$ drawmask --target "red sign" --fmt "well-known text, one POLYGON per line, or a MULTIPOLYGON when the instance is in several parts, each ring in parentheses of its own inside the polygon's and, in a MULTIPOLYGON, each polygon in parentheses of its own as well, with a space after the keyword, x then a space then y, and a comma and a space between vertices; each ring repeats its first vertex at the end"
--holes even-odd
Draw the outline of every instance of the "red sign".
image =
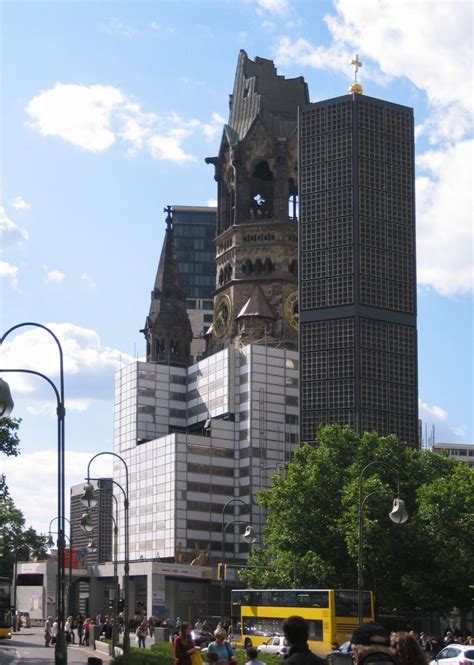
MULTIPOLYGON (((72 568, 77 570, 78 566, 77 550, 73 548, 72 551, 72 568)), ((69 569, 70 565, 70 556, 71 552, 70 548, 65 548, 65 569, 69 569)))

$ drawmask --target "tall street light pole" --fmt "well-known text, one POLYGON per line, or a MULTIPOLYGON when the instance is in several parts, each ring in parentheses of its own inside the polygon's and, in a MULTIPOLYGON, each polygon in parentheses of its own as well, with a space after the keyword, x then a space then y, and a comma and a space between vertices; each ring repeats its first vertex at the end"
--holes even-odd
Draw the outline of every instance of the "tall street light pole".
MULTIPOLYGON (((115 519, 112 515, 114 540, 113 553, 113 581, 114 593, 113 610, 114 622, 112 628, 112 653, 115 657, 115 648, 118 642, 117 636, 118 622, 118 606, 120 589, 118 579, 118 502, 114 493, 111 494, 115 504, 115 519)), ((80 500, 87 508, 93 508, 96 504, 96 500, 93 494, 94 491, 92 485, 86 485, 80 500)), ((95 541, 91 540, 88 550, 92 552, 96 551, 95 541)), ((100 479, 92 478, 88 480, 98 480, 100 489, 100 479)))
MULTIPOLYGON (((69 535, 68 539, 69 543, 69 577, 68 581, 67 606, 68 616, 72 616, 73 612, 72 605, 72 559, 73 545, 72 526, 70 521, 68 518, 64 518, 69 525, 69 535)), ((54 542, 52 536, 51 525, 59 518, 55 517, 50 520, 48 531, 48 538, 46 543, 48 547, 54 546, 54 542)), ((66 533, 65 536, 67 538, 66 533)))
POLYGON ((359 476, 359 522, 358 547, 358 624, 362 623, 364 617, 363 588, 364 584, 363 571, 364 521, 364 509, 367 501, 372 495, 382 493, 387 495, 387 490, 375 490, 363 497, 363 481, 367 471, 372 467, 376 465, 384 466, 397 476, 397 495, 393 502, 392 510, 389 515, 390 519, 397 524, 403 524, 408 520, 409 516, 405 508, 404 502, 399 495, 399 488, 400 484, 397 470, 385 462, 376 460, 364 466, 359 476))
MULTIPOLYGON (((58 459, 57 482, 57 492, 58 508, 57 512, 58 526, 58 561, 57 571, 58 587, 57 600, 58 632, 55 647, 55 665, 67 665, 67 648, 64 631, 65 609, 64 594, 65 572, 65 473, 65 413, 64 390, 64 368, 62 347, 56 335, 47 326, 33 322, 24 322, 9 328, 0 338, 0 347, 10 333, 24 327, 35 327, 44 330, 53 337, 59 351, 59 390, 49 377, 37 371, 26 369, 0 369, 0 372, 11 372, 27 374, 41 377, 50 385, 55 394, 57 402, 57 453, 58 459)), ((13 408, 13 404, 7 382, 2 381, 0 388, 0 415, 6 418, 13 408)))
POLYGON ((222 522, 221 539, 222 543, 221 556, 220 585, 220 609, 221 619, 224 619, 225 605, 225 568, 226 560, 225 539, 225 535, 228 527, 237 524, 244 524, 247 526, 246 533, 249 539, 253 536, 253 529, 249 530, 250 525, 248 523, 241 520, 233 520, 225 524, 225 513, 228 506, 232 504, 238 503, 246 508, 248 504, 238 498, 232 498, 225 503, 222 510, 222 522))
MULTIPOLYGON (((118 459, 123 464, 125 471, 125 490, 117 481, 112 480, 113 484, 117 486, 121 491, 124 498, 124 576, 123 580, 124 594, 124 626, 123 649, 125 654, 129 653, 130 649, 129 614, 129 519, 129 475, 128 466, 124 459, 116 453, 112 452, 100 452, 92 457, 89 461, 87 469, 87 474, 85 492, 89 491, 92 495, 93 488, 90 484, 90 480, 101 480, 96 478, 91 478, 90 473, 90 467, 93 461, 98 457, 104 455, 110 455, 118 459)), ((86 504, 86 499, 82 498, 83 503, 92 507, 89 500, 86 504)))

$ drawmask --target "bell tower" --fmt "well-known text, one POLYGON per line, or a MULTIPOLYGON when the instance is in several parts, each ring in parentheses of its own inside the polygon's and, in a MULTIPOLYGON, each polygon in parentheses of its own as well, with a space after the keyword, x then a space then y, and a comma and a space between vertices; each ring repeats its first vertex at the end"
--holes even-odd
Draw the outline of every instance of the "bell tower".
POLYGON ((280 342, 291 348, 297 347, 298 311, 297 289, 298 263, 297 213, 298 209, 298 175, 297 108, 309 102, 308 88, 302 77, 288 79, 278 74, 272 61, 257 57, 253 62, 242 50, 239 55, 233 92, 230 98, 230 118, 224 129, 218 156, 205 160, 215 166, 215 178, 218 184, 218 213, 216 239, 216 286, 214 302, 214 319, 209 332, 209 349, 214 351, 224 347, 237 338, 246 343, 264 340, 271 343, 280 342))

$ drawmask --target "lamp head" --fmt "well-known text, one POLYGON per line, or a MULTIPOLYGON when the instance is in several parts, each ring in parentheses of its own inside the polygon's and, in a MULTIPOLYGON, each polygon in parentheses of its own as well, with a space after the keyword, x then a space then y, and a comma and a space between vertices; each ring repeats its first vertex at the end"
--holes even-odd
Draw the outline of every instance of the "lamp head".
POLYGON ((86 532, 92 532, 94 527, 93 524, 91 515, 89 511, 86 511, 82 516, 80 522, 81 529, 86 532))
POLYGON ((9 386, 7 382, 0 378, 0 418, 5 418, 9 417, 13 409, 14 405, 9 386))
POLYGON ((398 497, 394 499, 392 510, 389 514, 390 519, 396 524, 402 524, 406 523, 409 518, 409 516, 406 510, 404 500, 398 497))
POLYGON ((256 541, 255 533, 253 528, 251 525, 247 525, 243 537, 246 542, 250 544, 254 544, 256 541))
POLYGON ((54 547, 54 542, 53 538, 52 533, 49 533, 48 537, 46 541, 46 545, 49 549, 50 548, 54 547))
POLYGON ((97 547, 96 540, 93 538, 92 537, 87 546, 86 545, 88 552, 93 553, 94 553, 97 551, 97 547))
POLYGON ((97 506, 98 502, 97 496, 94 494, 95 492, 93 485, 91 483, 87 483, 83 487, 84 491, 80 498, 81 503, 88 508, 93 508, 97 506))

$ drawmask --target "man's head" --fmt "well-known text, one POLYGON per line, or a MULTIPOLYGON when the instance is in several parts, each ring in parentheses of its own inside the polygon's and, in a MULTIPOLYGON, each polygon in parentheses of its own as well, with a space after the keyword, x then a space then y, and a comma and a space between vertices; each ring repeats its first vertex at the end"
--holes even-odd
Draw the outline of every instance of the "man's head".
POLYGON ((351 640, 353 646, 355 661, 358 662, 365 656, 371 653, 379 652, 387 654, 387 656, 391 656, 393 652, 390 649, 390 636, 383 626, 374 622, 360 624, 354 631, 351 640))
POLYGON ((246 661, 249 661, 254 660, 258 658, 258 651, 255 647, 251 647, 247 649, 246 650, 246 661))
POLYGON ((284 620, 283 627, 284 636, 291 645, 299 645, 307 642, 309 633, 308 625, 305 619, 301 616, 293 615, 284 620))

